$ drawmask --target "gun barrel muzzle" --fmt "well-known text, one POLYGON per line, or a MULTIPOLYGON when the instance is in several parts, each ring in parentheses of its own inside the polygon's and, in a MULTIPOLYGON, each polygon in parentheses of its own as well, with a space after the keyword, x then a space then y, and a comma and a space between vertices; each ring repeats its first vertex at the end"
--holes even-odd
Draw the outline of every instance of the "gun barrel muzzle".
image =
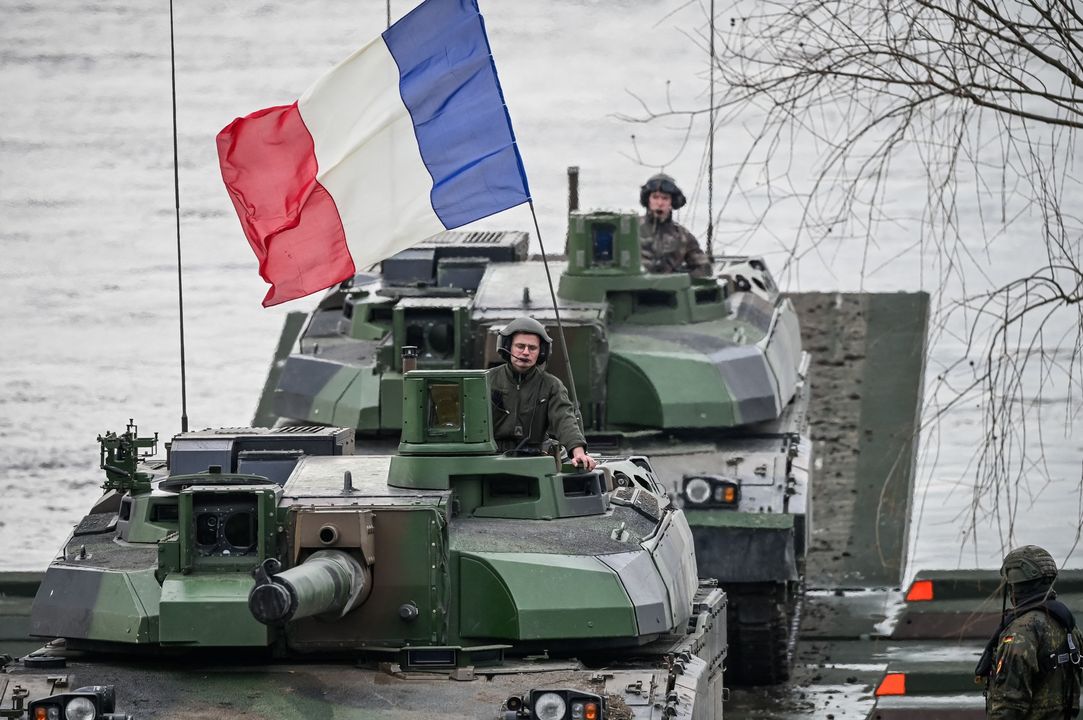
POLYGON ((302 563, 281 573, 263 575, 250 593, 248 603, 253 616, 265 625, 282 624, 305 617, 335 613, 341 617, 362 603, 371 591, 371 575, 367 567, 350 554, 341 550, 328 549, 315 552, 302 563))

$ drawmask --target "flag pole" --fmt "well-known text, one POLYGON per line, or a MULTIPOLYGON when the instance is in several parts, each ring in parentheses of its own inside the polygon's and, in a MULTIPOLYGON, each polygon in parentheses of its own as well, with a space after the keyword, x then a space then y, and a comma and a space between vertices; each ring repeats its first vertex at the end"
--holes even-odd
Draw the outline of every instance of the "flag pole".
POLYGON ((188 432, 188 421, 186 405, 186 374, 182 268, 179 183, 178 144, 175 63, 174 23, 173 0, 170 0, 170 50, 171 72, 173 151, 177 259, 177 277, 180 345, 181 403, 181 432, 188 432))
POLYGON ((568 374, 570 395, 576 418, 581 430, 584 430, 582 417, 578 400, 570 357, 553 284, 549 265, 532 198, 528 202, 540 248, 549 290, 552 302, 562 349, 568 374))

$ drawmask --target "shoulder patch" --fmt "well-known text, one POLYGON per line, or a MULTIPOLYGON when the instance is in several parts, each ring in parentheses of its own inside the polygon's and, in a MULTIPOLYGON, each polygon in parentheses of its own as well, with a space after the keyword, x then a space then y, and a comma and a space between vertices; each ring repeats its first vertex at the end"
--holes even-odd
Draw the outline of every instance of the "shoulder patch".
POLYGON ((1003 637, 1001 642, 1004 644, 1008 644, 1013 642, 1013 635, 1009 634, 1003 637))

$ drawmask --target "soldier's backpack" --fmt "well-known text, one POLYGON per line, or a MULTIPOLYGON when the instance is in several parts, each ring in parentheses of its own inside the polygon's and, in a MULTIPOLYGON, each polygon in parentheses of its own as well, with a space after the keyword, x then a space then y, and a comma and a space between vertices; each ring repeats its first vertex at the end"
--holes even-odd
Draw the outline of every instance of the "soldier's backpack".
POLYGON ((1083 659, 1081 659, 1081 647, 1083 647, 1083 633, 1078 629, 1073 615, 1068 607, 1058 600, 1049 599, 1041 602, 1026 605, 1004 614, 1002 622, 987 644, 975 669, 976 680, 985 682, 987 691, 992 674, 998 641, 1005 628, 1015 619, 1032 611, 1042 610, 1065 629, 1065 637, 1059 647, 1047 656, 1039 659, 1040 669, 1045 672, 1063 671, 1069 674, 1071 681, 1065 684, 1067 696, 1065 717, 1069 720, 1077 716, 1080 708, 1080 690, 1083 679, 1083 659))
POLYGON ((1074 718, 1079 714, 1080 704, 1080 690, 1083 679, 1083 664, 1080 649, 1083 644, 1083 635, 1077 627, 1073 614, 1064 604, 1056 600, 1048 600, 1032 609, 1043 609, 1065 629, 1065 638, 1057 649, 1046 657, 1039 659, 1041 669, 1046 672, 1062 671, 1070 674, 1071 682, 1066 683, 1066 718, 1074 718))

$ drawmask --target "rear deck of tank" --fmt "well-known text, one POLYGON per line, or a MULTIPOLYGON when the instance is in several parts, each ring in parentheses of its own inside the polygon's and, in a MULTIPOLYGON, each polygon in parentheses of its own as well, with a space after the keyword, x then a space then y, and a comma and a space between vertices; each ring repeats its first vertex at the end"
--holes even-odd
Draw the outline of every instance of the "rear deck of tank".
MULTIPOLYGON (((929 619, 937 610, 916 614, 902 602, 901 581, 905 571, 929 301, 925 294, 854 294, 810 293, 791 296, 801 317, 805 346, 812 355, 810 420, 814 452, 813 532, 807 568, 807 599, 803 608, 792 683, 780 688, 734 689, 724 707, 728 718, 765 718, 980 717, 981 699, 969 675, 980 646, 975 633, 947 640, 929 619), (925 700, 885 697, 878 704, 874 691, 888 669, 911 667, 910 688, 933 688, 925 700), (932 629, 892 638, 891 629, 897 622, 932 629)), ((120 704, 144 717, 179 703, 192 711, 187 717, 231 715, 246 717, 322 716, 326 704, 365 709, 366 717, 455 716, 494 716, 502 701, 523 683, 503 674, 470 680, 364 672, 348 665, 245 667, 232 664, 220 668, 209 658, 207 665, 182 671, 131 664, 94 666, 94 682, 117 682, 120 704)), ((34 577, 13 578, 6 591, 0 586, 0 653, 21 654, 33 647, 24 635, 34 577)), ((590 673, 558 669, 532 678, 533 686, 589 683, 590 673)), ((955 611, 971 618, 978 599, 961 599, 955 611)), ((68 672, 85 675, 76 663, 68 672)))

